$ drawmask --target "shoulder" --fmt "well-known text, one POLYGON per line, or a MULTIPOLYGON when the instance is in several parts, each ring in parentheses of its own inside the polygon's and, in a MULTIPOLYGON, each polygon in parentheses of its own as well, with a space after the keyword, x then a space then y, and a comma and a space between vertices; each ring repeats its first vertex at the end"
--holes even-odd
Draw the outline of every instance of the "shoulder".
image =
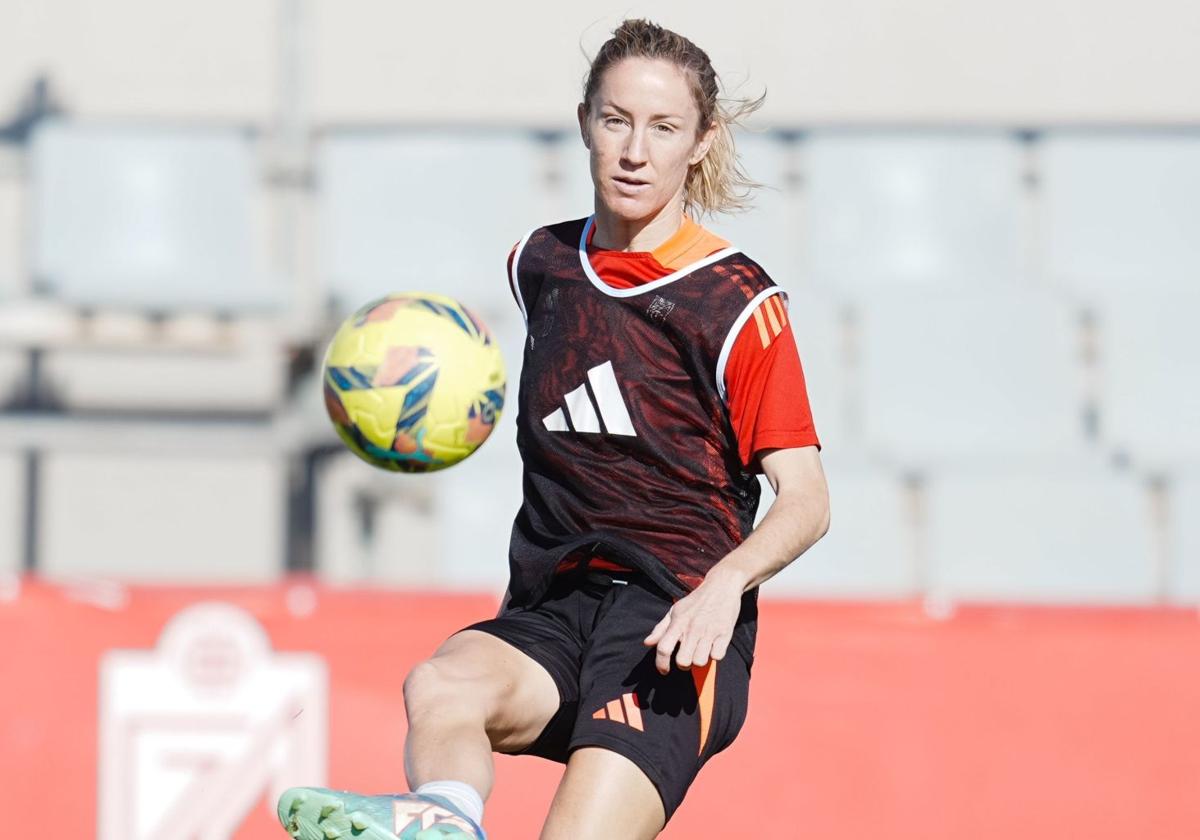
POLYGON ((743 252, 739 251, 720 263, 721 271, 738 301, 738 312, 730 325, 724 341, 724 355, 728 355, 739 335, 755 334, 761 342, 763 348, 769 346, 787 324, 786 313, 788 302, 788 295, 785 289, 777 284, 762 266, 743 252))
POLYGON ((585 217, 549 224, 530 230, 519 239, 509 253, 509 279, 515 283, 518 277, 523 278, 540 274, 548 264, 561 263, 578 250, 584 227, 590 217, 585 217))
POLYGON ((715 272, 726 279, 730 285, 738 290, 749 301, 771 290, 776 294, 787 294, 774 281, 763 266, 745 253, 737 249, 737 245, 732 245, 726 254, 713 265, 715 272))
POLYGON ((547 249, 562 248, 577 249, 585 225, 590 217, 585 217, 548 224, 534 228, 524 233, 510 251, 510 264, 515 260, 520 260, 523 255, 534 255, 538 253, 545 253, 547 249))
POLYGON ((532 229, 525 235, 526 239, 544 238, 559 241, 572 247, 578 247, 579 239, 586 224, 591 216, 561 221, 548 224, 532 229))
POLYGON ((751 256, 744 251, 736 243, 732 243, 725 250, 727 256, 721 261, 725 265, 746 273, 765 278, 770 279, 766 269, 751 256))
POLYGON ((550 232, 555 232, 569 230, 581 231, 586 224, 592 217, 588 216, 571 219, 548 224, 538 229, 550 232))

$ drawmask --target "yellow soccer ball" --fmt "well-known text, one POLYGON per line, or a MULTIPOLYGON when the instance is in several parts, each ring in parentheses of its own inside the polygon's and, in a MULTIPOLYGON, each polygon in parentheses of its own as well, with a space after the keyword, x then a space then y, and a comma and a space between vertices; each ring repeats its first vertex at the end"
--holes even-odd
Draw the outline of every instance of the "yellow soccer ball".
POLYGON ((397 472, 425 472, 443 469, 464 460, 486 440, 500 416, 504 404, 506 381, 503 359, 497 343, 483 321, 452 297, 431 293, 409 292, 391 295, 367 304, 343 322, 328 347, 323 364, 324 397, 327 411, 340 438, 356 455, 374 466, 397 472))

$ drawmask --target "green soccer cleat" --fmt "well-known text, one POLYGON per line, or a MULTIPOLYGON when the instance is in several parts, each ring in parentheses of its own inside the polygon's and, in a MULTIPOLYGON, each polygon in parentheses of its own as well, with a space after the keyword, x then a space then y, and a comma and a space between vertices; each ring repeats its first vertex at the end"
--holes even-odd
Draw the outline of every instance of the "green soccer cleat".
POLYGON ((280 797, 277 812, 282 824, 294 840, 487 840, 481 828, 442 797, 411 794, 366 796, 322 788, 291 788, 280 797))

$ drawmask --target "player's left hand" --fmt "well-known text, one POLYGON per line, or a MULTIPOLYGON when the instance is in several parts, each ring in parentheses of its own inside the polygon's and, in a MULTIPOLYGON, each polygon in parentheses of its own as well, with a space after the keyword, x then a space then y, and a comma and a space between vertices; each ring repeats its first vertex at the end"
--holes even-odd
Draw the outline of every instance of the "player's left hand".
POLYGON ((741 599, 744 587, 742 581, 734 575, 725 574, 714 568, 700 585, 685 597, 676 602, 646 638, 643 644, 657 648, 655 662, 657 670, 664 675, 669 672, 673 652, 676 666, 681 669, 706 666, 710 660, 721 660, 727 651, 741 606, 741 599))

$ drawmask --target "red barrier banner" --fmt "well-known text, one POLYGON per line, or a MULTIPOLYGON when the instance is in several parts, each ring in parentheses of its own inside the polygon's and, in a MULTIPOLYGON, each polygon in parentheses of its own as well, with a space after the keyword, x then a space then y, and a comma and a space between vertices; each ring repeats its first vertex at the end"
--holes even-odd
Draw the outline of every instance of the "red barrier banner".
MULTIPOLYGON (((821 840, 1060 840, 1066 835, 1101 840, 1200 838, 1200 619, 1193 610, 1081 609, 978 606, 931 618, 917 603, 840 604, 764 601, 747 724, 736 743, 708 764, 663 838, 812 837, 821 840)), ((38 837, 109 840, 284 840, 272 812, 276 794, 290 784, 318 784, 370 792, 403 790, 402 748, 405 731, 401 686, 408 669, 459 627, 495 612, 494 597, 329 589, 300 578, 270 588, 204 589, 50 585, 30 579, 0 595, 0 810, 9 826, 37 826, 38 837)), ((536 758, 500 757, 485 822, 492 840, 535 839, 562 767, 536 758)))

